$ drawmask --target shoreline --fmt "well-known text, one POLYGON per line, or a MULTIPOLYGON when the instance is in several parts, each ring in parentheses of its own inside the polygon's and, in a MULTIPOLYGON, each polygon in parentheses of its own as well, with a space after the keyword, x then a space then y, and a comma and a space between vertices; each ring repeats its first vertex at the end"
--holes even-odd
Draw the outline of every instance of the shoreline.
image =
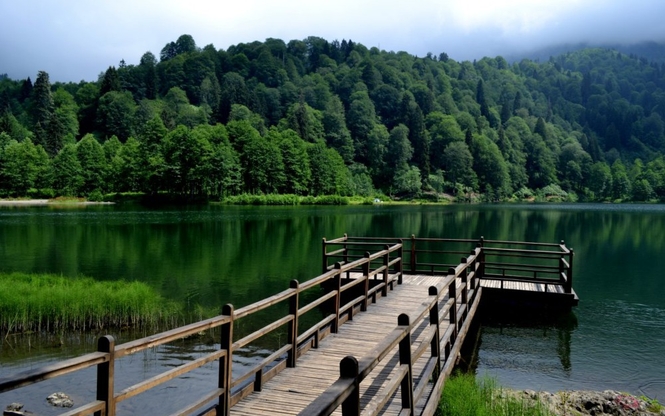
POLYGON ((0 199, 0 206, 37 206, 60 205, 111 205, 116 203, 103 201, 98 202, 94 201, 63 200, 63 201, 44 199, 31 199, 9 200, 0 199))
POLYGON ((504 397, 512 397, 526 402, 539 403, 547 408, 555 415, 593 415, 597 416, 608 415, 633 415, 656 416, 665 416, 665 407, 655 400, 651 400, 643 396, 638 396, 628 393, 611 390, 598 391, 580 390, 566 390, 555 393, 544 391, 500 389, 500 395, 504 397))

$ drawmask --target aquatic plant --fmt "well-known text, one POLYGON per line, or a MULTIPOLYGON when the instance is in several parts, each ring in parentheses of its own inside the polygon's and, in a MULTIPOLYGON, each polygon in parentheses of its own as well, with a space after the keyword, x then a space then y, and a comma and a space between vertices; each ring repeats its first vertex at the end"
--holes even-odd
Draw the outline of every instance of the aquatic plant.
POLYGON ((175 326, 183 317, 183 308, 178 303, 166 300, 147 284, 141 282, 115 281, 99 281, 86 277, 74 278, 54 275, 42 274, 10 273, 12 274, 0 274, 0 330, 5 333, 36 331, 88 330, 109 327, 156 327, 160 325, 175 326))

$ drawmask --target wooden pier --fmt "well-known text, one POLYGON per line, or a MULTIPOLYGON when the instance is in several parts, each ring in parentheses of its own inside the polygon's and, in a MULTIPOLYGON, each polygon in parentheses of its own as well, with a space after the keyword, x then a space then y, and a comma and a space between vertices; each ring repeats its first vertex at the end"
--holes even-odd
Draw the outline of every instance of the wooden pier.
MULTIPOLYGON (((356 238, 346 236, 322 243, 322 275, 304 282, 292 281, 289 288, 266 299, 238 309, 225 305, 220 316, 119 345, 110 336, 100 337, 97 352, 0 379, 0 393, 91 367, 96 365, 97 400, 79 406, 62 415, 115 415, 117 404, 200 367, 214 361, 219 363, 219 379, 194 402, 173 413, 177 415, 361 415, 434 415, 445 382, 455 366, 460 350, 480 303, 488 299, 494 301, 523 302, 567 310, 579 302, 572 286, 574 253, 563 242, 554 244, 500 241, 480 239, 356 238), (114 387, 122 375, 115 373, 114 362, 126 356, 213 328, 219 328, 219 350, 118 391, 114 387), (239 375, 233 376, 234 353, 276 331, 285 333, 283 342, 267 357, 239 375), (249 333, 239 333, 239 323, 265 310, 278 310, 272 321, 249 333)), ((145 409, 148 414, 165 414, 159 409, 145 409)))

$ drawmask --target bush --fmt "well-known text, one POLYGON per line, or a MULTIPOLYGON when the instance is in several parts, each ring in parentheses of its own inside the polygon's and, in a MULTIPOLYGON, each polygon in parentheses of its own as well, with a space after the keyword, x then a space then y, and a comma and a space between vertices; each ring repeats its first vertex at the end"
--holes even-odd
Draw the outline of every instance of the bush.
POLYGON ((232 196, 225 198, 223 202, 227 204, 238 205, 349 205, 349 198, 337 195, 324 195, 315 197, 311 196, 300 196, 292 194, 267 194, 269 195, 259 194, 255 195, 251 194, 239 194, 241 195, 232 196))
POLYGON ((32 199, 51 199, 55 197, 55 191, 51 188, 46 188, 38 189, 32 188, 28 190, 28 194, 27 196, 32 199))
POLYGON ((336 195, 321 195, 323 196, 312 197, 308 197, 301 200, 301 204, 306 205, 348 205, 349 201, 347 197, 336 195))
POLYGON ((562 189, 559 185, 555 184, 550 184, 545 187, 538 190, 537 192, 539 199, 542 199, 554 202, 564 201, 568 199, 568 193, 562 189))
POLYGON ((522 188, 517 191, 516 191, 514 195, 516 199, 521 200, 528 200, 533 199, 534 195, 531 189, 524 187, 522 187, 522 188))
POLYGON ((104 200, 104 196, 100 190, 96 189, 90 193, 87 198, 88 201, 99 202, 103 201, 104 200))

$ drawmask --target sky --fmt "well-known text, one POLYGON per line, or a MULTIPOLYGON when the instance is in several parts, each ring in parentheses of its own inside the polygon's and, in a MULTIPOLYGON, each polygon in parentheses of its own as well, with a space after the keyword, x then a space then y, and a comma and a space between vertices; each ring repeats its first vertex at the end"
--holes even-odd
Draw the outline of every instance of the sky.
POLYGON ((211 43, 218 49, 226 49, 232 45, 274 38, 288 40, 317 36, 331 41, 347 39, 387 51, 405 51, 421 57, 430 52, 437 56, 443 51, 457 61, 479 59, 485 56, 514 56, 550 46, 581 43, 598 44, 629 44, 644 41, 665 42, 665 0, 413 0, 407 1, 377 0, 242 0, 238 1, 202 0, 96 0, 0 0, 0 74, 7 73, 11 79, 35 79, 38 70, 49 72, 51 82, 93 81, 111 65, 117 66, 123 58, 127 64, 137 64, 144 53, 150 51, 158 57, 163 46, 184 34, 190 34, 201 48, 211 43))

